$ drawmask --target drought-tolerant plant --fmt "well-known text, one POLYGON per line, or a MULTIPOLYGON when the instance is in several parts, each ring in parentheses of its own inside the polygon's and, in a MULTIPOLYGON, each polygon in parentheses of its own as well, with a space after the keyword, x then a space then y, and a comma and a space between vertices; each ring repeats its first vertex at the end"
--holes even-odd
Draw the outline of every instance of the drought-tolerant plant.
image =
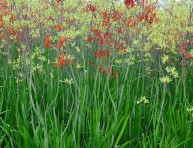
POLYGON ((177 2, 172 0, 163 7, 159 2, 126 0, 122 3, 109 0, 97 0, 90 2, 66 0, 1 0, 0 5, 0 104, 0 147, 7 147, 100 147, 153 147, 191 147, 193 139, 192 128, 193 130, 193 85, 193 3, 187 1, 177 2))

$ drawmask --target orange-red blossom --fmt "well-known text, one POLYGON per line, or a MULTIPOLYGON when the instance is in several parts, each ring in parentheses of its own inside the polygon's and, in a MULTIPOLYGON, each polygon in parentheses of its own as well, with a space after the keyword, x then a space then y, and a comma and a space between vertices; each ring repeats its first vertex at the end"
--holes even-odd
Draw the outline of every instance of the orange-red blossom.
POLYGON ((68 58, 67 58, 66 54, 63 54, 65 53, 61 51, 60 53, 59 51, 57 62, 54 67, 63 67, 63 66, 71 64, 72 60, 68 58))

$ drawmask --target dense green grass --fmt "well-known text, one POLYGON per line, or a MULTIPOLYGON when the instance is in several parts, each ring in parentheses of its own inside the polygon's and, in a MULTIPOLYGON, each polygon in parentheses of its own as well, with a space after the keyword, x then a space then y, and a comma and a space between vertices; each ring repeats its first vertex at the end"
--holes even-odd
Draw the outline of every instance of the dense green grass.
MULTIPOLYGON (((26 73, 23 66, 18 70, 13 70, 11 65, 7 65, 7 59, 1 54, 0 81, 0 143, 1 147, 59 147, 64 147, 68 148, 73 147, 104 148, 113 147, 146 147, 150 148, 163 147, 192 147, 193 143, 193 119, 191 113, 187 112, 187 107, 191 106, 193 95, 192 88, 193 81, 192 77, 188 75, 184 78, 180 77, 165 85, 158 80, 162 73, 159 68, 159 64, 153 66, 156 70, 149 74, 145 71, 145 67, 151 67, 150 63, 136 63, 132 65, 118 68, 118 76, 114 79, 109 78, 99 73, 89 65, 85 55, 81 54, 83 67, 80 71, 76 70, 74 65, 64 68, 53 68, 52 64, 44 64, 45 73, 32 73, 29 67, 26 73), (149 104, 137 104, 137 99, 144 95, 149 100, 149 104), (19 71, 24 73, 23 81, 16 83, 16 76, 19 71), (72 78, 74 83, 70 85, 59 81, 67 77, 72 78), (50 73, 54 76, 52 79, 50 73)), ((53 55, 50 53, 46 53, 47 55, 53 55)), ((180 66, 178 70, 180 73, 180 66)))

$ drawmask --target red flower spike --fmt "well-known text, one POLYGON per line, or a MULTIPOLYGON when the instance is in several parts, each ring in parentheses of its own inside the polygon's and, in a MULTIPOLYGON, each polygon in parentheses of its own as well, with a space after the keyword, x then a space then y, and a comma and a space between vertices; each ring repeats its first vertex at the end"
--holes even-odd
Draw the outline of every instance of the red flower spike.
POLYGON ((118 73, 117 71, 114 71, 113 76, 115 79, 117 77, 118 73))
POLYGON ((98 72, 101 73, 102 71, 102 67, 101 65, 98 69, 98 72))
POLYGON ((61 67, 65 65, 65 62, 63 58, 64 57, 64 53, 63 52, 59 52, 57 61, 57 65, 56 63, 54 67, 61 67))
POLYGON ((103 58, 109 56, 110 52, 111 51, 107 50, 105 51, 95 51, 94 53, 94 57, 97 58, 103 58))
POLYGON ((65 56, 64 52, 59 52, 57 62, 57 64, 55 64, 55 67, 60 67, 71 64, 72 60, 71 59, 67 59, 65 56))
POLYGON ((50 37, 51 36, 46 36, 44 40, 44 44, 46 48, 50 48, 50 42, 51 44, 50 37))
POLYGON ((65 64, 63 59, 61 58, 59 58, 58 62, 59 66, 64 66, 64 64, 65 64))
POLYGON ((104 42, 103 39, 100 39, 99 42, 100 45, 103 45, 104 42))
POLYGON ((112 19, 115 21, 119 21, 121 18, 121 17, 118 11, 114 10, 112 15, 112 19))
POLYGON ((191 57, 191 56, 187 51, 186 53, 185 51, 184 56, 186 59, 190 59, 191 57))
POLYGON ((96 20, 97 17, 95 13, 93 13, 93 16, 96 20))
POLYGON ((118 31, 119 34, 123 33, 122 32, 122 28, 119 28, 118 31))
POLYGON ((110 21, 110 15, 107 11, 103 11, 102 13, 101 11, 101 15, 103 19, 102 25, 104 26, 108 26, 110 21))
POLYGON ((118 50, 124 53, 126 52, 126 47, 122 45, 118 47, 118 50))
POLYGON ((135 5, 133 0, 124 0, 124 3, 127 8, 131 7, 135 7, 133 6, 135 5))
POLYGON ((64 45, 65 39, 62 37, 60 37, 59 40, 60 47, 62 47, 64 45))
POLYGON ((56 25, 55 28, 56 30, 61 31, 62 30, 62 26, 60 25, 56 25))
POLYGON ((104 33, 104 38, 110 38, 111 37, 111 33, 107 32, 104 33))
POLYGON ((109 76, 110 76, 111 71, 110 67, 111 68, 109 65, 103 73, 104 75, 108 77, 109 76))
POLYGON ((190 66, 191 68, 193 65, 193 61, 191 61, 190 66))
POLYGON ((93 38, 92 36, 88 36, 87 41, 90 42, 94 39, 93 38))
POLYGON ((92 5, 93 4, 89 4, 86 6, 87 7, 83 9, 83 11, 88 12, 94 12, 96 10, 96 6, 92 5))
POLYGON ((106 70, 102 73, 106 76, 108 76, 108 74, 106 70))
POLYGON ((114 48, 118 46, 120 44, 120 40, 117 40, 114 44, 114 48))

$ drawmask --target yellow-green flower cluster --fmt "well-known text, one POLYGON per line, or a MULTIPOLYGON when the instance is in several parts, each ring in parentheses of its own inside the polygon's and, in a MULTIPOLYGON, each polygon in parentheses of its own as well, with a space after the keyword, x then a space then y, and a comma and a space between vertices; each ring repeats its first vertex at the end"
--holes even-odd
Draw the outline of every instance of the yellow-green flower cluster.
POLYGON ((179 77, 178 74, 178 72, 177 72, 175 67, 166 67, 166 71, 172 76, 175 78, 179 77))
POLYGON ((73 81, 72 79, 67 79, 67 78, 63 80, 60 80, 60 82, 66 83, 70 85, 74 82, 73 81))
POLYGON ((169 56, 167 55, 163 55, 165 56, 161 57, 162 62, 165 64, 166 64, 166 61, 169 60, 169 56))
POLYGON ((168 76, 167 75, 161 78, 159 78, 162 83, 169 83, 173 80, 168 76))
POLYGON ((137 104, 142 104, 140 103, 147 104, 149 103, 149 100, 144 96, 143 96, 139 98, 137 102, 137 104))
POLYGON ((189 106, 191 107, 187 107, 187 109, 186 109, 188 113, 190 113, 192 116, 193 118, 193 106, 189 106))

